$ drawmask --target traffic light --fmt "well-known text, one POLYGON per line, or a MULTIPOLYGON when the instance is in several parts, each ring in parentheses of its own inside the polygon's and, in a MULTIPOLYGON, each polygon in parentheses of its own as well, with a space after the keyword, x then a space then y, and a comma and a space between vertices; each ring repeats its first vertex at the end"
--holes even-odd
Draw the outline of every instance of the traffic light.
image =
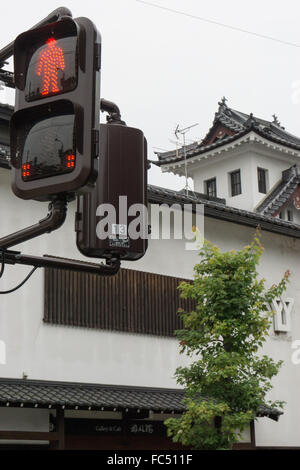
POLYGON ((17 196, 24 199, 51 200, 55 194, 83 191, 92 187, 97 177, 99 138, 101 37, 92 22, 86 18, 77 18, 63 17, 61 20, 23 33, 16 38, 14 45, 14 72, 16 91, 15 111, 11 120, 11 162, 13 167, 12 188, 17 196))
POLYGON ((100 142, 99 173, 95 188, 91 192, 78 196, 76 219, 77 246, 81 253, 90 257, 111 259, 116 258, 133 261, 141 258, 146 252, 148 245, 147 187, 147 142, 141 130, 117 124, 100 124, 100 142))

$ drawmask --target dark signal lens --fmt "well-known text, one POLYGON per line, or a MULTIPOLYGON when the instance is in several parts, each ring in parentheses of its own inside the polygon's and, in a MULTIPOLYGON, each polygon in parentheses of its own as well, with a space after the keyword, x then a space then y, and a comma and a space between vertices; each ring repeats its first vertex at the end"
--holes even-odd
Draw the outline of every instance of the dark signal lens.
POLYGON ((25 90, 25 97, 27 101, 32 101, 59 94, 70 91, 76 88, 77 84, 77 62, 76 58, 77 50, 77 36, 70 36, 57 39, 49 36, 43 44, 36 44, 30 59, 27 70, 25 90))
POLYGON ((21 167, 22 177, 24 181, 29 181, 51 176, 67 173, 74 170, 76 158, 74 135, 75 118, 73 114, 68 115, 59 115, 34 123, 28 130, 25 137, 22 155, 22 163, 21 167))

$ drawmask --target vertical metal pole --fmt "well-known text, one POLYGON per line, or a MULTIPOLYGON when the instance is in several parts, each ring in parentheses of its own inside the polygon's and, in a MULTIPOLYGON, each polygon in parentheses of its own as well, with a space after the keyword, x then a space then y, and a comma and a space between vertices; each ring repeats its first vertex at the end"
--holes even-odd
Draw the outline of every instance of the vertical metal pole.
POLYGON ((184 154, 185 170, 185 181, 186 179, 185 188, 185 192, 188 197, 188 180, 187 165, 186 152, 186 148, 185 133, 183 133, 184 150, 184 154))
POLYGON ((250 428, 251 444, 251 448, 254 449, 256 448, 256 444, 255 429, 255 422, 253 419, 250 423, 250 428))

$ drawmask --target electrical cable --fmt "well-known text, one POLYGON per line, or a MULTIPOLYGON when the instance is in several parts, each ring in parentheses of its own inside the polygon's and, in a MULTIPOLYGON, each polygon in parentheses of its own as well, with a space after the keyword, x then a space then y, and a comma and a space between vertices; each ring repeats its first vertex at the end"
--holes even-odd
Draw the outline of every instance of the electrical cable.
POLYGON ((20 284, 13 288, 9 290, 5 291, 0 291, 0 294, 7 294, 11 293, 15 291, 24 285, 34 272, 37 268, 38 267, 34 267, 26 277, 20 284))
POLYGON ((260 38, 268 40, 290 46, 299 48, 300 44, 295 43, 283 40, 270 36, 258 33, 248 30, 230 25, 213 20, 195 15, 182 11, 166 7, 146 1, 142 0, 136 0, 136 2, 157 8, 174 13, 175 13, 198 20, 204 22, 212 24, 239 32, 244 33, 260 38))

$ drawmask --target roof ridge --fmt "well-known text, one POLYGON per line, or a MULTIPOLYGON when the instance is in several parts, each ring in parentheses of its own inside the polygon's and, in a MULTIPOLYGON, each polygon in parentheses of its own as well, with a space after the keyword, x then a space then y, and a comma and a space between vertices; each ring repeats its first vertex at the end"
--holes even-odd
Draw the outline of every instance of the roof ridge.
POLYGON ((160 393, 158 392, 177 393, 183 393, 184 389, 158 387, 154 387, 131 385, 102 384, 92 383, 78 382, 58 381, 34 379, 10 378, 0 378, 0 386, 3 384, 31 385, 42 386, 56 387, 60 386, 64 386, 84 388, 95 388, 102 389, 100 388, 110 389, 112 388, 120 390, 150 391, 160 393))

